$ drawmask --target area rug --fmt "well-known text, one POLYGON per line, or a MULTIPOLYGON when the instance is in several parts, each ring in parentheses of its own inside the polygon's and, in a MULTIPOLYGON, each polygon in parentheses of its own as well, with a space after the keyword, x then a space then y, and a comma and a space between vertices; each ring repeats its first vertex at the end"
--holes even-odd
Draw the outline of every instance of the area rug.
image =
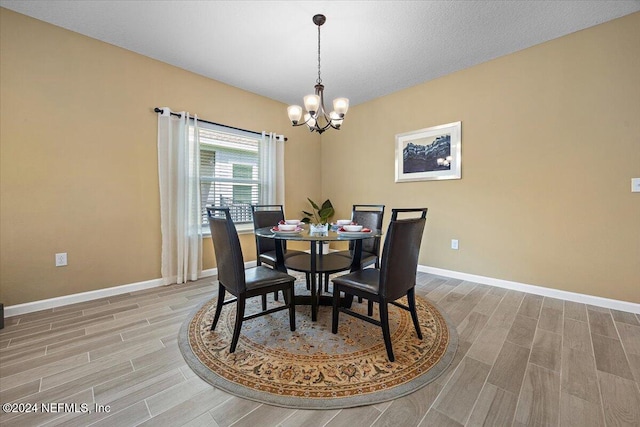
MULTIPOLYGON (((451 363, 457 347, 457 336, 454 328, 434 304, 421 297, 415 297, 423 339, 418 339, 409 313, 394 306, 389 306, 390 325, 395 362, 388 361, 380 327, 341 313, 338 334, 331 334, 331 307, 320 306, 317 321, 311 321, 310 306, 296 305, 296 332, 290 332, 287 310, 243 322, 242 330, 235 353, 230 354, 229 349, 235 318, 235 304, 225 305, 215 332, 210 331, 217 298, 209 300, 196 310, 183 325, 179 333, 179 347, 187 363, 194 372, 213 386, 240 397, 272 405, 301 409, 335 409, 374 404, 398 398, 413 392, 437 378, 451 363)), ((247 300, 247 313, 258 312, 260 308, 260 297, 247 300)), ((353 309, 366 315, 366 303, 353 302, 353 309)), ((296 294, 306 291, 304 284, 297 284, 296 294)), ((269 300, 270 307, 283 301, 274 301, 272 295, 269 300)), ((378 314, 375 306, 374 317, 378 314)))

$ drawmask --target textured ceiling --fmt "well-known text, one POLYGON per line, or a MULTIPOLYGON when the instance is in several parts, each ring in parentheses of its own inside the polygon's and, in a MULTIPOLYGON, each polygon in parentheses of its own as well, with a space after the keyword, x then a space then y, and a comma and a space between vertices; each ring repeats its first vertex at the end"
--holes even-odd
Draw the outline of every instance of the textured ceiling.
POLYGON ((640 11, 640 0, 614 1, 274 1, 138 1, 0 0, 1 6, 246 90, 289 104, 302 102, 302 96, 312 92, 317 76, 317 29, 311 17, 318 13, 326 14, 327 22, 322 28, 322 74, 327 102, 338 96, 348 97, 354 105, 595 25, 635 12, 640 11))

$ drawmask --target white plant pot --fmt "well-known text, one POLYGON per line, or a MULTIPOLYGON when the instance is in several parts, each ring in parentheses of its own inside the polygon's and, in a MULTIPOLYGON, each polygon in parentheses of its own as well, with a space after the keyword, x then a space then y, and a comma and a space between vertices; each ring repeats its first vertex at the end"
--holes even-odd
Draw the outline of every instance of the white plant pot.
POLYGON ((328 231, 328 224, 310 224, 310 233, 315 233, 320 234, 327 233, 328 231))

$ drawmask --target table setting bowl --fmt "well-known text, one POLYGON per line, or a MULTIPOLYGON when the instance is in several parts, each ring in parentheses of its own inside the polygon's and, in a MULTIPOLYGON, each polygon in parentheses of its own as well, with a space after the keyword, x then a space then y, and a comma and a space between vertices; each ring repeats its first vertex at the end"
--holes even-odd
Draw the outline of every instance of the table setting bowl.
POLYGON ((297 228, 297 224, 288 224, 284 223, 286 224, 278 224, 277 226, 277 230, 280 231, 295 231, 297 228))
POLYGON ((358 232, 362 231, 363 227, 362 225, 355 225, 352 224, 348 225, 343 225, 342 228, 344 231, 351 232, 358 232))
POLYGON ((298 226, 301 222, 300 220, 294 219, 289 219, 285 220, 285 222, 286 225, 291 225, 298 226))

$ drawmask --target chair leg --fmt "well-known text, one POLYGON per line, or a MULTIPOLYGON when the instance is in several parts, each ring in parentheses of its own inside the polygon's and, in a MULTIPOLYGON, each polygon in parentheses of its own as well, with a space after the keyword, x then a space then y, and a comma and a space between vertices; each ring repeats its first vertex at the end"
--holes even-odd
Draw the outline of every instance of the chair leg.
POLYGON ((423 339, 419 323, 416 309, 415 300, 415 288, 410 288, 407 294, 408 305, 416 332, 419 339, 423 339))
POLYGON ((210 331, 211 329, 211 331, 215 330, 215 328, 219 320, 222 308, 224 304, 225 291, 226 291, 224 287, 220 282, 219 284, 218 294, 218 298, 216 306, 216 310, 212 324, 210 331))
POLYGON ((310 290, 311 282, 310 273, 305 273, 306 279, 306 286, 307 290, 310 290))
MULTIPOLYGON (((275 291, 274 294, 274 300, 277 301, 278 301, 278 291, 275 291)), ((265 300, 266 302, 266 295, 263 296, 263 297, 265 300)), ((266 307, 265 308, 266 310, 266 307)))
POLYGON ((338 332, 339 306, 339 302, 340 292, 338 287, 334 282, 333 289, 332 312, 332 333, 335 334, 338 332))
MULTIPOLYGON (((265 294, 261 296, 262 308, 262 309, 264 312, 267 308, 267 295, 265 294)), ((277 292, 274 297, 275 300, 277 300, 277 292)))
POLYGON ((288 299, 289 311, 290 329, 291 331, 295 331, 296 327, 295 322, 295 298, 293 286, 294 286, 292 283, 291 288, 289 288, 286 292, 286 299, 288 299))
POLYGON ((373 316, 373 301, 369 300, 368 299, 367 313, 369 317, 373 316))
POLYGON ((360 295, 358 298, 358 303, 362 303, 363 301, 363 299, 360 295))
POLYGON ((233 335, 230 348, 230 353, 234 353, 236 348, 240 333, 244 315, 245 307, 245 300, 246 298, 244 294, 240 294, 242 295, 238 295, 236 303, 236 318, 233 335))
POLYGON ((381 301, 379 304, 380 318, 383 336, 388 357, 391 362, 395 360, 392 348, 389 325, 388 310, 388 305, 386 301, 381 301))
POLYGON ((329 292, 329 275, 330 274, 326 273, 325 274, 324 286, 325 292, 329 292))

